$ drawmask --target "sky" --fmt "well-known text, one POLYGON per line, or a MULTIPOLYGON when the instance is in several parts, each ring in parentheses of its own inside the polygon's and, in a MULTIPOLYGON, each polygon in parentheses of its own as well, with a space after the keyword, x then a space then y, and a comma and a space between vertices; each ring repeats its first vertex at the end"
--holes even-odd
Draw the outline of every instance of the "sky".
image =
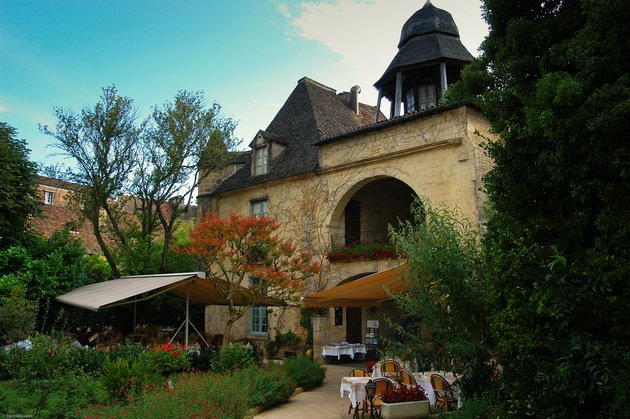
MULTIPOLYGON (((342 93, 357 84, 361 87, 360 102, 376 105, 377 91, 373 86, 395 56, 403 24, 427 0, 177 0, 0 0, 0 119, 17 129, 19 138, 27 141, 31 160, 43 165, 72 163, 61 158, 53 146, 55 139, 40 132, 39 125, 55 126, 54 106, 77 113, 96 104, 104 87, 115 85, 120 95, 132 98, 141 117, 149 116, 151 108, 173 100, 178 90, 203 91, 209 104, 217 101, 222 107, 222 115, 238 121, 236 133, 245 148, 260 128, 264 130, 304 75, 342 93)), ((481 15, 480 0, 431 0, 434 5, 451 13, 458 27, 462 42, 475 57, 488 29, 481 15)))

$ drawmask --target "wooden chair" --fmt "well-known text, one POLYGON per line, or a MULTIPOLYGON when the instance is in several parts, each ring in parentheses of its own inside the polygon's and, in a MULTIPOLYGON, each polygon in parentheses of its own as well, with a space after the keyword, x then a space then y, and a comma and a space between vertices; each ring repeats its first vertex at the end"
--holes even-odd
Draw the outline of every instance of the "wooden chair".
MULTIPOLYGON (((368 377, 370 376, 368 372, 364 369, 358 368, 351 370, 349 374, 350 377, 368 377)), ((365 407, 366 406, 361 406, 360 402, 356 407, 357 410, 361 410, 364 411, 365 407)), ((352 413, 352 409, 353 409, 352 403, 350 403, 348 414, 352 413)))
POLYGON ((372 380, 376 385, 375 396, 372 401, 372 405, 370 405, 369 401, 366 396, 364 413, 367 413, 373 411, 377 418, 381 416, 380 409, 381 411, 382 398, 383 394, 387 393, 388 391, 394 384, 390 379, 383 377, 379 377, 372 380))
POLYGON ((395 381, 399 381, 399 373, 402 369, 400 364, 396 360, 389 359, 382 362, 380 366, 381 375, 395 381))
POLYGON ((436 401, 434 406, 442 409, 446 412, 449 412, 453 408, 457 408, 457 399, 455 398, 451 387, 445 378, 438 374, 432 374, 430 377, 430 382, 434 390, 436 401))
POLYGON ((414 376, 413 376, 411 372, 406 369, 403 368, 399 373, 399 382, 401 385, 410 386, 417 386, 417 382, 414 376))

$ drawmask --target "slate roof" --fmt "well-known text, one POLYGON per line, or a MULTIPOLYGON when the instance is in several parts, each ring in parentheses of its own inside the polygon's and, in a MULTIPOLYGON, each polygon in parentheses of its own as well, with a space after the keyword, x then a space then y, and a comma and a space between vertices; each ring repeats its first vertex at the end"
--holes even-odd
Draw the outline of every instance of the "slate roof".
POLYGON ((270 162, 268 174, 251 176, 251 151, 244 156, 244 165, 215 189, 212 195, 220 193, 314 171, 318 169, 318 149, 314 144, 321 139, 354 130, 359 127, 373 122, 375 107, 360 103, 360 116, 351 111, 348 99, 345 94, 337 95, 336 90, 305 77, 298 81, 295 88, 264 132, 285 143, 287 148, 277 158, 270 162))
POLYGON ((405 24, 402 29, 400 41, 398 46, 399 50, 383 75, 373 86, 380 88, 386 81, 395 76, 396 71, 410 67, 424 65, 444 59, 467 63, 474 58, 461 42, 457 27, 450 13, 444 10, 436 8, 428 0, 423 8, 417 11, 405 24))

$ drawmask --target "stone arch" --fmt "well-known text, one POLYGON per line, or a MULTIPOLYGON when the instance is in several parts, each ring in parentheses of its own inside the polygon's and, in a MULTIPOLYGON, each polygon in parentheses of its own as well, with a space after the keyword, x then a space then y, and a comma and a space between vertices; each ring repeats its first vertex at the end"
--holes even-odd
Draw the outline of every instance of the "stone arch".
POLYGON ((400 179, 405 177, 398 173, 393 176, 384 170, 379 174, 375 170, 371 176, 363 178, 353 184, 348 185, 331 212, 327 221, 328 230, 331 237, 331 244, 340 244, 339 240, 343 237, 344 245, 356 240, 375 241, 387 239, 387 225, 395 223, 397 219, 410 219, 411 215, 410 210, 411 202, 420 195, 410 186, 410 182, 400 179), (358 224, 360 237, 348 237, 349 232, 357 229, 358 224), (358 221, 348 219, 358 217, 358 221))

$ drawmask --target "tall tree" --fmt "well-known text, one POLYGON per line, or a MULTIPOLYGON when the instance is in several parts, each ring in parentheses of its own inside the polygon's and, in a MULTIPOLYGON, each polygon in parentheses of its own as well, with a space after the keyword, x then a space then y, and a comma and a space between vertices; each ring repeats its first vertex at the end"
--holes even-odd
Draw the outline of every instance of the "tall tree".
POLYGON ((140 131, 136 123, 137 115, 131 98, 119 96, 115 86, 104 88, 99 102, 93 108, 85 108, 80 115, 57 107, 54 112, 58 121, 54 133, 46 126, 40 128, 43 132, 54 137, 57 141, 55 145, 66 155, 71 157, 77 162, 77 169, 68 173, 71 180, 84 186, 76 195, 80 203, 79 207, 83 213, 92 223, 94 233, 115 277, 120 277, 120 269, 112 251, 106 230, 112 233, 112 237, 124 248, 129 248, 129 243, 120 224, 120 209, 117 200, 124 192, 128 186, 131 174, 136 162, 140 131), (111 229, 102 224, 102 211, 105 215, 106 222, 111 229))
POLYGON ((568 0, 536 1, 484 0, 484 15, 491 28, 479 59, 464 70, 462 83, 450 90, 451 100, 470 100, 481 107, 502 139, 488 147, 496 165, 485 180, 492 211, 485 240, 489 292, 493 308, 492 325, 504 369, 503 380, 512 413, 520 416, 528 414, 540 417, 621 417, 630 398, 627 382, 630 377, 630 312, 627 308, 630 291, 630 154, 627 137, 630 117, 630 44, 627 39, 630 10, 625 0, 568 0))
POLYGON ((309 279, 320 270, 319 264, 312 262, 310 256, 297 250, 292 243, 277 236, 278 223, 268 217, 250 216, 241 216, 231 212, 226 219, 220 219, 216 213, 207 213, 198 222, 194 229, 190 233, 191 242, 178 250, 184 254, 195 256, 205 268, 207 279, 213 283, 227 301, 228 313, 224 333, 224 343, 229 342, 233 324, 245 314, 249 308, 264 305, 265 300, 269 298, 282 301, 297 299, 309 279))
POLYGON ((0 249, 19 242, 27 228, 29 217, 38 213, 41 200, 37 198, 37 166, 27 158, 29 151, 26 147, 25 141, 16 138, 17 133, 15 129, 4 122, 0 122, 0 167, 3 167, 0 171, 0 205, 0 249))
POLYGON ((150 245, 156 224, 160 227, 163 243, 161 255, 160 271, 165 272, 169 271, 169 256, 177 221, 189 209, 200 179, 227 160, 229 151, 233 150, 237 144, 233 132, 236 125, 230 118, 225 118, 220 115, 221 107, 216 103, 207 109, 203 93, 179 91, 172 103, 168 102, 161 107, 154 108, 150 125, 144 134, 140 156, 140 162, 136 170, 130 194, 138 198, 144 242, 150 245))

